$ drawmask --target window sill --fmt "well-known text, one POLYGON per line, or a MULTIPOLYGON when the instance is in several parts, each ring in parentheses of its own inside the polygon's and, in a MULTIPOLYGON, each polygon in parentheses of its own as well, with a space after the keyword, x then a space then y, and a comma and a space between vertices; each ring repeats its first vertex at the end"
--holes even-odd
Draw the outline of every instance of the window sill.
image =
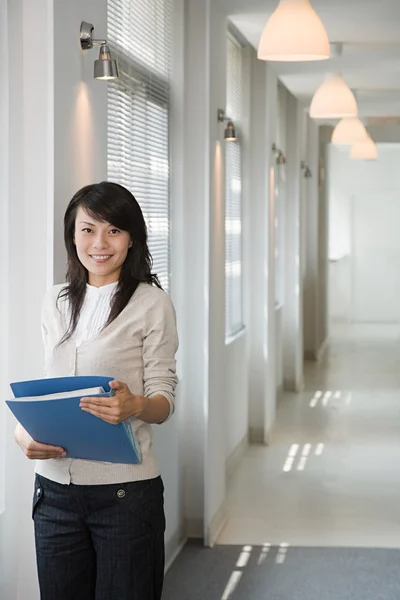
POLYGON ((246 326, 244 326, 234 334, 225 338, 225 346, 228 346, 235 342, 242 337, 247 333, 247 329, 246 326))

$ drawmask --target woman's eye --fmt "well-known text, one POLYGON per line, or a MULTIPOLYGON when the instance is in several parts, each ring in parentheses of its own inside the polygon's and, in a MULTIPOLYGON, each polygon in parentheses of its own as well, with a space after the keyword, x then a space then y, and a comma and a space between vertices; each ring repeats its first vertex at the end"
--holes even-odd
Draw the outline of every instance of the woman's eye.
POLYGON ((120 232, 120 230, 118 229, 112 229, 111 228, 110 233, 115 234, 120 232))
POLYGON ((89 233, 93 232, 92 231, 92 229, 88 228, 84 228, 83 227, 82 232, 89 233))

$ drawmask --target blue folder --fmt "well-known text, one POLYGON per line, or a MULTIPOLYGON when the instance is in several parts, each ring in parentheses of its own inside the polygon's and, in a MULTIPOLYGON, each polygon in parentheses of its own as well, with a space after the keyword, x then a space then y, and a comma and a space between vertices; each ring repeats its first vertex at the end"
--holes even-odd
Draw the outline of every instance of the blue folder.
MULTIPOLYGON (((35 441, 61 447, 66 450, 68 458, 74 458, 126 464, 136 464, 141 462, 140 446, 128 421, 114 426, 82 410, 79 406, 81 396, 61 399, 31 400, 7 400, 7 404, 17 419, 35 441)), ((109 383, 114 378, 97 376, 77 376, 73 377, 49 378, 37 380, 18 382, 10 384, 15 398, 41 396, 102 386, 106 394, 95 394, 99 397, 105 397, 111 394, 109 383)))

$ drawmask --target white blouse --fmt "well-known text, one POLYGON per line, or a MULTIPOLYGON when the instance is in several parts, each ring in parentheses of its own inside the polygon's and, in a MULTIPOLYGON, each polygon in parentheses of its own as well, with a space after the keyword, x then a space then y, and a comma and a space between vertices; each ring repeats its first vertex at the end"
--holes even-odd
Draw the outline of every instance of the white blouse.
POLYGON ((95 337, 104 326, 109 316, 112 298, 119 282, 115 282, 98 288, 87 284, 87 290, 84 302, 81 311, 77 326, 72 338, 78 348, 84 343, 95 337))

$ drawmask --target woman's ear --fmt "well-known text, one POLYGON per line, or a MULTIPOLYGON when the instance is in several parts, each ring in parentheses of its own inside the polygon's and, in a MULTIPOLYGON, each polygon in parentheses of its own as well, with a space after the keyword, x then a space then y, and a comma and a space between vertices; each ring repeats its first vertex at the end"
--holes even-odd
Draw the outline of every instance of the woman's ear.
POLYGON ((128 248, 131 248, 133 246, 133 242, 134 241, 130 240, 128 248))

